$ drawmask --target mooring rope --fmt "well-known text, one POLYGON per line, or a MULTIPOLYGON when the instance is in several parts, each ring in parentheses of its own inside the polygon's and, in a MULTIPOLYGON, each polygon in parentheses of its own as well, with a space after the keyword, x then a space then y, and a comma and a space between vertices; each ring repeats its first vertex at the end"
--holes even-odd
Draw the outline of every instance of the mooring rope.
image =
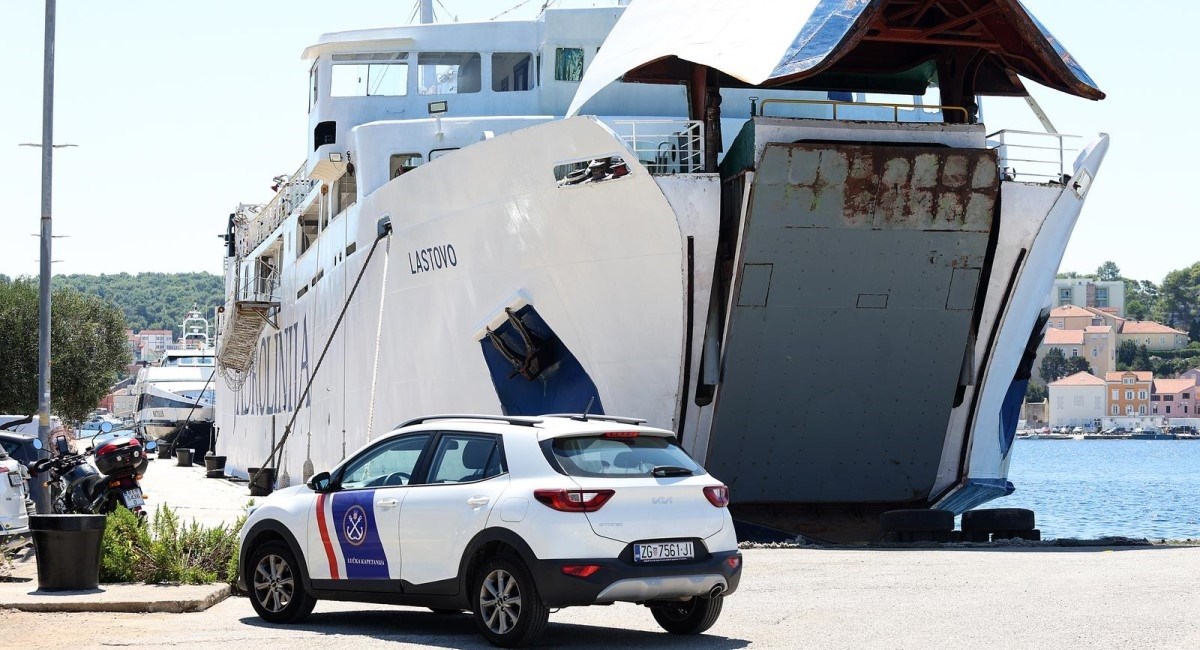
POLYGON ((354 283, 308 380, 281 438, 272 449, 268 457, 254 475, 250 477, 250 484, 255 485, 263 470, 272 467, 277 455, 289 437, 296 419, 308 396, 312 385, 319 371, 344 318, 349 306, 374 255, 380 242, 391 233, 391 222, 380 223, 380 230, 354 283))
POLYGON ((374 358, 366 435, 366 441, 370 442, 372 437, 373 425, 376 403, 376 395, 383 322, 384 318, 387 280, 387 274, 390 258, 390 250, 391 234, 389 233, 387 239, 387 245, 385 249, 383 276, 377 324, 377 334, 375 344, 374 358))

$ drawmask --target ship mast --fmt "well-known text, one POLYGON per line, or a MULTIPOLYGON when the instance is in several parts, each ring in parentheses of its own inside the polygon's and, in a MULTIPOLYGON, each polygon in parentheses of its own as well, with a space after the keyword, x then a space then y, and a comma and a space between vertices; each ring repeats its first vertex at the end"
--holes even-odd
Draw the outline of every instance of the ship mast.
POLYGON ((433 0, 418 0, 419 8, 419 20, 420 24, 429 24, 434 22, 433 7, 433 0))

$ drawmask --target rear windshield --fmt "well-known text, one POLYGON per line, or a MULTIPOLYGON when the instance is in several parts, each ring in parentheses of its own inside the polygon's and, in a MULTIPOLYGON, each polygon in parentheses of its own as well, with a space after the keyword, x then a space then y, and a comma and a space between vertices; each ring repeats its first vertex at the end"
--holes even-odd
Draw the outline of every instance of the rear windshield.
MULTIPOLYGON (((687 455, 670 437, 641 436, 630 438, 608 438, 601 436, 556 438, 550 440, 549 453, 567 475, 586 477, 647 477, 662 475, 663 468, 682 468, 694 475, 705 474, 704 469, 687 455), (658 475, 653 471, 660 467, 658 475)), ((687 475, 686 473, 667 471, 675 475, 687 475)))

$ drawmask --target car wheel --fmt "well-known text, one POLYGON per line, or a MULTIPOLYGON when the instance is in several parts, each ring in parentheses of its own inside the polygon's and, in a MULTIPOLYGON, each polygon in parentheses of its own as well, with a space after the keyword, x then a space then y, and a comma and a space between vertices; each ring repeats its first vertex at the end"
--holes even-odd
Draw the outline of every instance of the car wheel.
POLYGON ((271 541, 255 547, 246 565, 245 581, 249 588, 249 596, 254 609, 262 619, 272 623, 297 623, 307 617, 313 610, 316 600, 305 588, 299 566, 289 547, 281 541, 271 541))
POLYGON ((655 606, 650 609, 655 619, 664 630, 673 634, 686 635, 700 634, 709 629, 718 619, 723 606, 723 595, 713 598, 697 596, 688 600, 655 606))
POLYGON ((473 616, 481 633, 491 644, 502 647, 522 647, 534 641, 544 630, 548 623, 549 610, 538 593, 530 573, 520 561, 504 557, 496 557, 485 562, 473 580, 473 616))

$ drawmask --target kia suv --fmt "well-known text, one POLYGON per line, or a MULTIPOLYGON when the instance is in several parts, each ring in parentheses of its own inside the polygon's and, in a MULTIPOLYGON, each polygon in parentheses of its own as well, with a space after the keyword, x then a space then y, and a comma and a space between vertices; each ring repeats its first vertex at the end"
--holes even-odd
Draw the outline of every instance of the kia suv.
POLYGON ((419 606, 441 613, 470 611, 482 635, 495 646, 518 647, 532 642, 546 627, 549 609, 628 601, 646 606, 663 629, 676 634, 699 634, 715 624, 725 597, 737 589, 743 563, 727 507, 729 490, 685 454, 670 431, 644 426, 641 420, 590 415, 519 417, 448 415, 412 419, 353 454, 331 471, 318 473, 305 485, 279 490, 254 508, 241 532, 240 580, 259 616, 272 623, 297 623, 309 614, 319 598, 419 606))

